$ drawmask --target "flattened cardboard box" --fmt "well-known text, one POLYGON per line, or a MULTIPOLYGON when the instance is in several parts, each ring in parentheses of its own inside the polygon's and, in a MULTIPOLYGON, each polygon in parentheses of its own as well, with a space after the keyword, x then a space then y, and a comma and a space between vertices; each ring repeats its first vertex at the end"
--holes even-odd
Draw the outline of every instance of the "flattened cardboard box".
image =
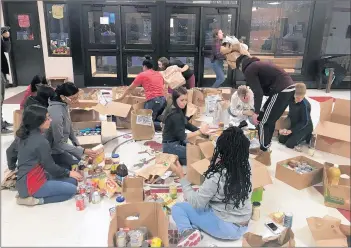
POLYGON ((275 177, 281 181, 299 190, 309 187, 322 182, 323 174, 323 164, 316 161, 303 156, 298 156, 278 162, 276 168, 275 177), (316 168, 312 172, 301 174, 297 173, 291 169, 286 166, 289 160, 295 160, 300 162, 305 160, 307 163, 316 168))
POLYGON ((142 177, 131 177, 127 176, 123 181, 122 190, 122 194, 125 198, 127 204, 128 203, 143 202, 144 198, 143 184, 144 180, 142 177))
MULTIPOLYGON (((323 178, 324 196, 324 204, 329 207, 338 208, 344 209, 350 211, 351 207, 350 201, 351 195, 350 197, 351 192, 350 179, 348 179, 340 178, 339 183, 338 185, 334 186, 330 185, 328 180, 328 176, 327 172, 329 168, 333 166, 333 164, 329 163, 325 163, 324 166, 323 178)), ((341 174, 345 174, 351 177, 350 170, 351 169, 350 165, 339 165, 339 168, 341 172, 341 174)))
POLYGON ((162 247, 169 247, 168 231, 169 223, 166 215, 162 208, 162 205, 158 203, 146 202, 141 202, 137 203, 127 204, 116 206, 116 213, 110 223, 108 235, 108 247, 117 247, 115 237, 116 232, 121 228, 126 228, 135 229, 142 226, 146 227, 148 231, 148 236, 150 239, 154 237, 159 237, 162 241, 162 247), (131 216, 138 216, 138 219, 134 220, 128 220, 126 219, 131 216))
POLYGON ((320 120, 315 129, 314 132, 317 136, 316 145, 316 149, 338 155, 350 158, 351 156, 351 148, 350 144, 351 140, 350 123, 351 113, 350 100, 339 99, 335 99, 335 104, 333 104, 333 99, 320 103, 320 120))
POLYGON ((306 219, 314 240, 317 247, 350 247, 350 244, 348 244, 348 239, 351 233, 350 226, 345 225, 341 224, 341 220, 330 216, 324 216, 323 218, 315 217, 311 217, 306 219))

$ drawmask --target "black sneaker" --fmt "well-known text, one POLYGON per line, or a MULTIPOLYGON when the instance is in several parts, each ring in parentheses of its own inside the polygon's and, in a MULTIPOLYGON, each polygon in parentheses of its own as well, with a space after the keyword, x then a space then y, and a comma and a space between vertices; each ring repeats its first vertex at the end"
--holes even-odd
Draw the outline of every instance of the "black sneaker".
POLYGON ((3 123, 6 128, 8 127, 12 127, 13 125, 13 124, 6 121, 3 122, 3 123))
POLYGON ((1 129, 1 134, 9 134, 13 133, 13 131, 8 129, 5 127, 1 129))
POLYGON ((196 229, 190 229, 185 231, 181 234, 181 238, 178 244, 177 243, 177 247, 193 247, 198 245, 202 238, 200 231, 196 229))

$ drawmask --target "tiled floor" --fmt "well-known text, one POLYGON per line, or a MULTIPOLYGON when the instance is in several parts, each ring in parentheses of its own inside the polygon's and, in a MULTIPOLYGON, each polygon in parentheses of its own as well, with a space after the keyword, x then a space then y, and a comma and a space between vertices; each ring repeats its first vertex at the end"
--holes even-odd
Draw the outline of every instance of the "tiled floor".
MULTIPOLYGON (((1 246, 90 246, 107 246, 107 235, 110 217, 108 209, 114 205, 114 200, 104 199, 99 205, 91 205, 84 211, 80 212, 76 211, 74 200, 56 204, 37 206, 31 208, 15 205, 15 192, 1 191, 1 246)), ((256 222, 252 221, 249 226, 249 231, 263 235, 265 232, 264 223, 268 214, 275 211, 285 211, 294 213, 293 230, 295 234, 296 246, 313 246, 313 240, 305 218, 313 216, 323 217, 327 214, 341 219, 344 224, 350 223, 342 216, 338 210, 324 206, 322 195, 313 187, 299 191, 275 179, 275 165, 277 161, 301 154, 283 147, 274 141, 272 147, 273 151, 272 158, 273 163, 269 170, 274 184, 265 187, 264 197, 261 208, 261 219, 256 222)), ((122 146, 119 151, 122 160, 128 165, 133 164, 140 159, 135 155, 143 149, 142 144, 132 142, 122 146)), ((314 159, 323 162, 327 161, 342 164, 349 164, 349 159, 316 151, 314 159)), ((7 168, 5 153, 6 149, 13 140, 13 135, 1 136, 1 179, 3 175, 3 171, 7 168)), ((241 240, 233 242, 224 242, 216 241, 205 234, 204 239, 200 245, 205 246, 212 244, 219 246, 236 247, 241 247, 241 240)), ((334 91, 328 95, 323 91, 309 90, 308 95, 313 96, 321 96, 330 95, 339 98, 350 99, 350 91, 334 91)), ((5 119, 12 122, 12 110, 18 109, 20 105, 4 105, 3 110, 5 119)), ((319 111, 317 102, 311 100, 314 123, 318 123, 319 111)), ((14 95, 25 89, 24 87, 6 89, 6 98, 14 95)), ((110 142, 105 151, 110 153, 117 144, 122 142, 123 138, 110 142)), ((160 136, 155 137, 159 140, 160 136)))

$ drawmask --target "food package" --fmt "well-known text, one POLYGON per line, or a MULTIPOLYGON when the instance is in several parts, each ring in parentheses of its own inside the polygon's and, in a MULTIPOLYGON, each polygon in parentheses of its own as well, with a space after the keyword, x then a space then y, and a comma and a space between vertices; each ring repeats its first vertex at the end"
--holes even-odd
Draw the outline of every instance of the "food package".
POLYGON ((108 178, 106 182, 106 195, 110 198, 111 198, 116 194, 114 193, 121 192, 121 187, 113 180, 109 178, 108 178))
POLYGON ((102 144, 101 144, 97 146, 96 145, 93 149, 92 147, 92 150, 97 152, 98 153, 97 157, 94 158, 92 162, 93 165, 97 165, 103 162, 104 162, 105 157, 104 148, 102 144))

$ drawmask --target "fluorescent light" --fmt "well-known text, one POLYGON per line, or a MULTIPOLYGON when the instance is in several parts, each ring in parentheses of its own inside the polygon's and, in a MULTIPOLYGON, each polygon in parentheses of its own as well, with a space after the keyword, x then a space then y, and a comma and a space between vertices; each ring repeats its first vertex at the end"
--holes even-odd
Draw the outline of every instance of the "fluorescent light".
POLYGON ((270 2, 267 4, 274 5, 278 5, 282 3, 280 2, 270 2))

